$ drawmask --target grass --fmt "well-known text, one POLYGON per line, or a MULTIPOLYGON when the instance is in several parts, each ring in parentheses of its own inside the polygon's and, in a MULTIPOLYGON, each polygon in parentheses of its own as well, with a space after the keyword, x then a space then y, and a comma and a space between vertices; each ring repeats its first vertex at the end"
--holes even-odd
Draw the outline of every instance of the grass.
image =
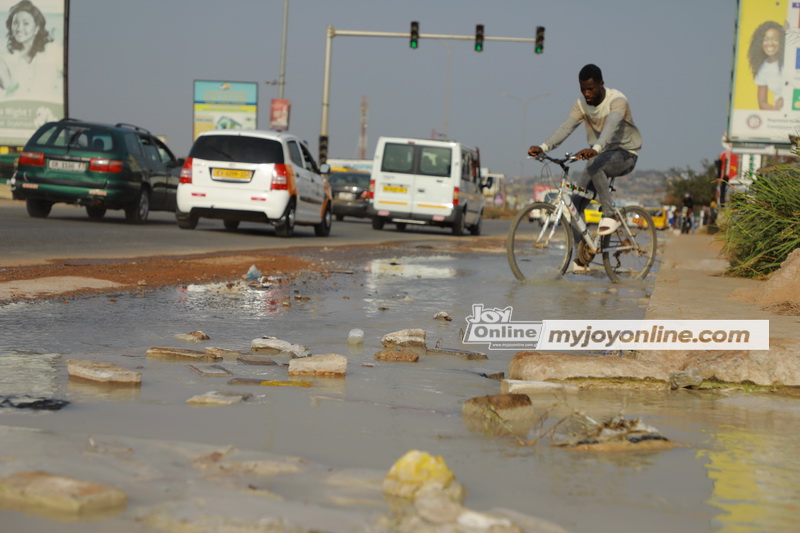
POLYGON ((730 266, 726 273, 738 277, 765 278, 778 269, 792 251, 800 247, 800 167, 782 165, 760 171, 747 193, 733 194, 722 213, 721 232, 717 234, 723 243, 723 253, 730 262, 730 266))

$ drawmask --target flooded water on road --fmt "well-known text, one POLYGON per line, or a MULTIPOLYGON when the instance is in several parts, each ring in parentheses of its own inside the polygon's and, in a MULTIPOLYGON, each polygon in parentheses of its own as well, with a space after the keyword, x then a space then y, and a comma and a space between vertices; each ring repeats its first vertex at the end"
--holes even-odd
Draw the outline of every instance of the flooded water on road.
MULTIPOLYGON (((269 287, 252 288, 243 283, 179 287, 149 292, 10 304, 0 308, 0 395, 29 393, 66 399, 73 403, 59 412, 33 413, 0 408, 0 425, 192 442, 299 456, 333 467, 387 470, 405 451, 416 449, 442 456, 468 491, 467 506, 478 510, 502 506, 552 521, 571 531, 791 531, 800 512, 799 465, 796 442, 800 404, 787 399, 742 393, 714 394, 689 391, 649 391, 593 390, 532 396, 546 426, 578 410, 598 420, 622 413, 628 418, 639 417, 682 446, 666 452, 588 455, 542 444, 524 446, 515 441, 468 430, 461 416, 462 403, 473 397, 499 393, 500 382, 483 376, 506 371, 514 351, 487 351, 485 347, 460 343, 473 304, 502 308, 512 306, 514 320, 643 318, 653 281, 613 286, 604 276, 520 284, 512 277, 503 252, 461 253, 410 245, 392 250, 393 256, 335 265, 328 274, 311 274, 284 282, 274 278, 269 287), (312 379, 310 388, 227 385, 227 379, 197 375, 183 363, 147 359, 145 353, 153 345, 198 349, 211 345, 247 353, 252 339, 270 336, 307 346, 313 354, 338 353, 349 357, 345 379, 312 379), (373 360, 384 334, 408 328, 425 328, 428 345, 486 352, 489 359, 468 361, 453 355, 426 355, 416 363, 386 363, 373 360), (143 384, 137 389, 107 387, 67 379, 67 359, 101 360, 143 372, 143 384), (246 403, 219 408, 189 407, 185 399, 214 389, 253 393, 246 403), (197 330, 212 337, 200 345, 179 341, 174 335, 197 330), (347 335, 353 327, 365 331, 364 346, 348 346, 347 335), (453 321, 433 320, 439 310, 451 314, 453 321)), ((236 377, 286 380, 286 366, 246 365, 230 357, 219 363, 236 377)), ((10 511, 0 511, 3 524, 24 520, 10 511)))

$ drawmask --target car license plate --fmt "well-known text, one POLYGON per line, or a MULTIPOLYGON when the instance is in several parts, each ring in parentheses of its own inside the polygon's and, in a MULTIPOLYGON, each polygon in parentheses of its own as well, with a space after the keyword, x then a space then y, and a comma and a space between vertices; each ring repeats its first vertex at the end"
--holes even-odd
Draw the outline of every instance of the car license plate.
POLYGON ((356 198, 355 197, 354 193, 346 192, 339 192, 337 197, 340 199, 345 200, 353 200, 356 198))
POLYGON ((252 171, 246 170, 223 169, 219 168, 213 168, 212 171, 212 178, 219 179, 246 180, 250 180, 252 175, 252 171))
POLYGON ((383 188, 384 192, 406 193, 407 192, 407 188, 406 187, 398 186, 385 185, 383 188))
POLYGON ((81 172, 85 171, 86 167, 86 163, 78 161, 49 160, 48 165, 50 169, 55 170, 75 172, 81 172))

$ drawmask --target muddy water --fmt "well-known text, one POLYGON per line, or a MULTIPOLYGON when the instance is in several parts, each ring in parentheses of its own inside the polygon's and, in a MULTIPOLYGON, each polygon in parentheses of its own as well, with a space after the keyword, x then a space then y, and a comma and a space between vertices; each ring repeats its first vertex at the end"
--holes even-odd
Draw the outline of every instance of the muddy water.
MULTIPOLYGON (((593 456, 542 445, 519 445, 516 441, 469 431, 461 417, 461 405, 471 397, 499 393, 500 382, 483 377, 487 372, 505 371, 513 353, 459 343, 473 304, 503 308, 512 305, 514 320, 642 318, 653 282, 614 287, 603 276, 521 285, 512 279, 503 254, 451 254, 409 247, 393 257, 337 265, 329 276, 314 275, 256 290, 242 284, 181 287, 146 293, 7 305, 0 308, 0 394, 26 393, 67 399, 74 403, 62 411, 42 414, 0 409, 0 424, 68 432, 193 442, 299 456, 334 467, 387 470, 406 450, 418 449, 442 456, 468 490, 467 505, 478 510, 501 506, 537 516, 574 531, 791 531, 800 513, 800 457, 796 443, 800 404, 786 399, 741 393, 590 391, 533 396, 545 427, 577 410, 598 419, 619 414, 641 418, 684 447, 658 453, 593 456), (311 388, 232 386, 223 378, 201 377, 182 363, 147 360, 144 352, 153 345, 200 349, 209 345, 248 352, 251 339, 269 335, 308 346, 314 354, 341 353, 350 359, 346 380, 314 380, 311 388), (489 360, 468 361, 451 355, 428 355, 415 365, 374 362, 383 334, 406 328, 425 328, 429 345, 487 352, 489 360), (66 360, 71 358, 107 361, 143 372, 141 389, 107 388, 66 379, 66 360), (188 407, 185 399, 214 389, 253 393, 246 403, 220 408, 188 407), (212 338, 201 345, 177 341, 173 335, 201 329, 212 338), (364 346, 348 347, 347 334, 354 326, 366 331, 364 346), (440 309, 449 312, 453 321, 432 320, 440 309)), ((286 379, 285 366, 251 366, 227 359, 219 364, 241 378, 286 379)), ((0 523, 34 532, 24 515, 0 510, 0 523)), ((81 531, 102 531, 102 525, 85 526, 81 531)), ((1 456, 14 455, 0 443, 1 456)))

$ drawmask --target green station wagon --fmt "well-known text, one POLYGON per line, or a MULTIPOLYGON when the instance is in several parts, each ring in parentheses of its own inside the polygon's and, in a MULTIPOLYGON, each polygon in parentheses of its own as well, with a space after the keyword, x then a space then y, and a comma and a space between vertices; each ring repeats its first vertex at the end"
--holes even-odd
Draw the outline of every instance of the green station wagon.
POLYGON ((176 158, 163 142, 144 129, 128 124, 112 125, 86 122, 68 118, 42 125, 28 141, 20 155, 17 168, 9 183, 14 200, 25 200, 29 216, 40 218, 47 217, 54 203, 84 205, 89 218, 101 219, 108 209, 125 211, 126 220, 131 223, 145 223, 150 211, 176 211, 176 194, 182 162, 176 158))

